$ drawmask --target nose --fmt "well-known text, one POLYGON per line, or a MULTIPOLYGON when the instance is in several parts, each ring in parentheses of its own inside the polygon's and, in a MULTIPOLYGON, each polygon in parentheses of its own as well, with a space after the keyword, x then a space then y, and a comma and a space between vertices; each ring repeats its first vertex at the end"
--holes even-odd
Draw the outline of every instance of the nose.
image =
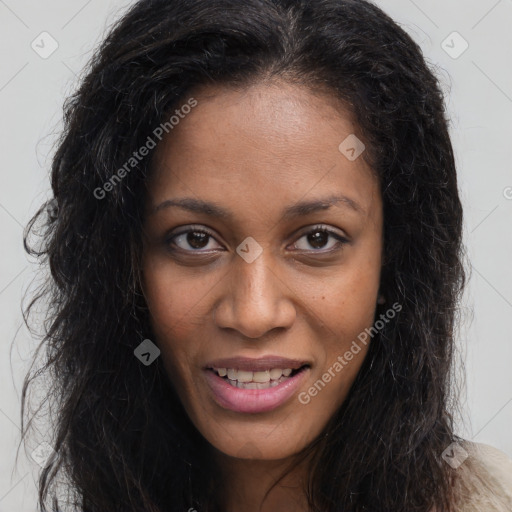
POLYGON ((293 299, 293 293, 287 285, 284 276, 279 275, 275 269, 271 268, 263 253, 254 262, 248 263, 241 258, 234 261, 232 270, 226 277, 226 288, 222 293, 222 299, 217 302, 214 312, 215 323, 220 328, 228 328, 236 330, 248 338, 260 338, 270 331, 277 328, 289 328, 294 322, 296 315, 296 310, 293 299))

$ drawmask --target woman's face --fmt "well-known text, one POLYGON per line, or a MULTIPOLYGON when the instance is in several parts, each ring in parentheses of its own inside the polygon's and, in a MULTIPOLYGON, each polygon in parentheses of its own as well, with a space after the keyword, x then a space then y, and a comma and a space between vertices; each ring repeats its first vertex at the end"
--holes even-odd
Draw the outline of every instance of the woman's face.
POLYGON ((149 181, 143 265, 143 283, 156 343, 169 376, 192 422, 207 440, 222 453, 239 458, 282 459, 299 451, 316 437, 343 402, 369 348, 359 341, 363 332, 373 324, 379 286, 383 229, 382 204, 378 183, 363 160, 351 148, 357 128, 328 96, 314 95, 305 88, 280 82, 273 85, 258 84, 242 91, 208 87, 193 95, 198 105, 183 116, 156 149, 154 173, 149 181))

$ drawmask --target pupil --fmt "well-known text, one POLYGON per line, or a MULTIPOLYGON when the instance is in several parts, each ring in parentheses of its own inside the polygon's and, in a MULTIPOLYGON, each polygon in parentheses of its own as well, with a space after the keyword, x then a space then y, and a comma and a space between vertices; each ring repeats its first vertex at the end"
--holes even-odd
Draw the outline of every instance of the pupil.
POLYGON ((198 248, 202 248, 208 244, 203 242, 207 242, 208 234, 199 232, 189 232, 187 235, 187 241, 191 247, 198 248))
POLYGON ((317 231, 312 234, 308 235, 310 244, 314 247, 323 247, 327 242, 328 234, 325 232, 321 231, 317 231))

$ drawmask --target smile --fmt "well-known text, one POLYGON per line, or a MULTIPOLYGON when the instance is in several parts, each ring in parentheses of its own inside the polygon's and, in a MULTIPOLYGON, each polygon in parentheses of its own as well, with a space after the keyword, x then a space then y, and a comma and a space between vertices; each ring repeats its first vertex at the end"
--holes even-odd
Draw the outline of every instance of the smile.
POLYGON ((206 380, 213 394, 214 400, 222 407, 229 410, 242 413, 258 413, 270 411, 284 404, 296 393, 306 377, 311 368, 306 364, 296 369, 288 368, 283 369, 275 368, 259 371, 252 371, 229 368, 206 368, 206 380))
POLYGON ((212 368, 221 377, 226 378, 231 385, 243 389, 265 389, 276 386, 290 376, 295 371, 290 368, 286 369, 274 369, 262 371, 254 371, 256 372, 242 370, 221 368, 212 368))

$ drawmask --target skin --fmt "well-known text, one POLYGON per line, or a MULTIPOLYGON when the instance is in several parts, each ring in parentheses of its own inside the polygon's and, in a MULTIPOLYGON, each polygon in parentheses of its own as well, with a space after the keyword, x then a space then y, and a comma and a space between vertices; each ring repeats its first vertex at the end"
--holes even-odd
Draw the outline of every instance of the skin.
POLYGON ((273 411, 252 414, 232 412, 219 406, 213 399, 202 368, 206 363, 221 357, 243 356, 256 358, 271 354, 310 361, 311 366, 301 391, 307 391, 348 350, 358 335, 373 324, 380 282, 383 225, 382 200, 377 179, 362 157, 350 162, 337 147, 349 135, 359 132, 350 115, 331 95, 281 81, 258 83, 242 90, 216 86, 203 87, 192 94, 199 104, 164 138, 155 151, 153 163, 154 171, 148 183, 146 216, 144 224, 143 285, 155 336, 165 368, 192 422, 211 445, 222 474, 229 483, 224 490, 224 511, 307 510, 303 492, 307 470, 305 463, 299 466, 262 501, 265 493, 294 454, 310 443, 321 431, 344 400, 367 352, 369 343, 305 406, 295 396, 273 411), (230 220, 171 206, 155 210, 165 200, 189 197, 215 203, 233 213, 230 220), (337 202, 328 208, 285 220, 282 210, 301 201, 325 198, 334 195, 345 195, 358 205, 356 209, 346 202, 337 202), (249 264, 235 250, 249 236, 255 239, 264 252, 249 264), (200 227, 211 231, 212 238, 187 240, 187 234, 170 239, 172 235, 200 227), (341 246, 335 237, 313 230, 317 224, 347 239, 341 246))

